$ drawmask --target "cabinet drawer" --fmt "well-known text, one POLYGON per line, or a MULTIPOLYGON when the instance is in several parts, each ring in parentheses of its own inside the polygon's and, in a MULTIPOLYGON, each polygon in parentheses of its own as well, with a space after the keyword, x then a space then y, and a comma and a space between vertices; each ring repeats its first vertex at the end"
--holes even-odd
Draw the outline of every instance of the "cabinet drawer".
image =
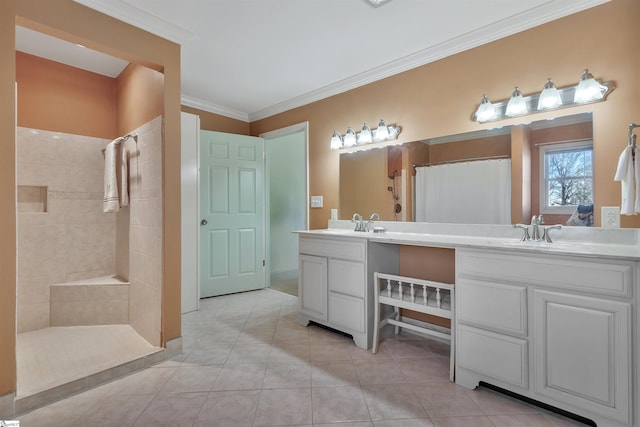
POLYGON ((342 331, 344 327, 348 330, 365 333, 365 324, 364 301, 363 299, 353 297, 336 293, 329 292, 329 322, 331 326, 335 326, 342 331))
POLYGON ((459 367, 471 370, 485 376, 489 379, 494 379, 523 388, 528 388, 528 346, 526 340, 510 337, 463 325, 458 325, 457 332, 457 346, 456 351, 457 363, 459 367))
POLYGON ((338 292, 360 298, 364 298, 366 281, 364 264, 359 262, 347 261, 333 259, 329 259, 329 290, 338 292))
POLYGON ((366 240, 325 238, 300 237, 299 244, 299 249, 300 253, 324 256, 331 258, 336 258, 364 262, 366 259, 366 240))
POLYGON ((487 251, 458 250, 456 262, 457 272, 459 276, 495 279, 501 281, 568 289, 585 292, 626 297, 630 297, 633 280, 633 263, 629 261, 611 261, 599 259, 586 259, 567 256, 558 256, 550 257, 536 254, 526 255, 515 255, 501 252, 487 251))
POLYGON ((523 336, 527 336, 527 294, 526 287, 481 281, 463 278, 458 278, 456 285, 456 314, 459 321, 469 323, 499 331, 523 336))

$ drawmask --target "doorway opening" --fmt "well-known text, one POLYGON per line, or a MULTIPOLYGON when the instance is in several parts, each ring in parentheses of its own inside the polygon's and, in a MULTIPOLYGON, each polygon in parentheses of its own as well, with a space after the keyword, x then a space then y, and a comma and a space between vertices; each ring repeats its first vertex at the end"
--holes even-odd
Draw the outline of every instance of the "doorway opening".
POLYGON ((260 135, 265 140, 266 154, 266 181, 267 185, 266 216, 267 266, 266 275, 267 285, 273 289, 293 295, 298 296, 298 238, 294 231, 308 229, 308 121, 260 135))

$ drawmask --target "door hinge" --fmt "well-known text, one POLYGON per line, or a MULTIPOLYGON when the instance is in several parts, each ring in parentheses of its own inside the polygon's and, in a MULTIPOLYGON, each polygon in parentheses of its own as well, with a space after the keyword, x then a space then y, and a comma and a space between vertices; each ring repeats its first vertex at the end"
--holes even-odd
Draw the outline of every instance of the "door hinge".
POLYGON ((263 260, 262 264, 264 268, 266 265, 266 260, 263 260))

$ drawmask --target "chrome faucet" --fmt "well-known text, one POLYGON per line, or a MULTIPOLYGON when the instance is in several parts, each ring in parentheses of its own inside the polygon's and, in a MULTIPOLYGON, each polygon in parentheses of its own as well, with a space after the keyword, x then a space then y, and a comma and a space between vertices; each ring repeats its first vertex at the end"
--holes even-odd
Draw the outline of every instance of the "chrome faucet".
POLYGON ((369 231, 371 230, 371 226, 374 221, 374 220, 379 221, 380 219, 380 217, 378 213, 374 212, 375 213, 372 213, 367 223, 366 224, 366 230, 364 231, 369 231))
POLYGON ((549 234, 549 230, 554 229, 560 229, 563 227, 561 225, 557 225, 546 227, 546 228, 541 226, 544 224, 544 219, 542 215, 537 216, 533 215, 531 222, 532 231, 530 236, 529 231, 529 226, 521 224, 514 224, 513 227, 522 229, 523 233, 521 241, 546 241, 548 244, 553 242, 549 234))
POLYGON ((361 215, 357 213, 354 213, 351 222, 357 223, 356 224, 354 230, 354 231, 358 232, 359 231, 366 231, 366 226, 361 215))

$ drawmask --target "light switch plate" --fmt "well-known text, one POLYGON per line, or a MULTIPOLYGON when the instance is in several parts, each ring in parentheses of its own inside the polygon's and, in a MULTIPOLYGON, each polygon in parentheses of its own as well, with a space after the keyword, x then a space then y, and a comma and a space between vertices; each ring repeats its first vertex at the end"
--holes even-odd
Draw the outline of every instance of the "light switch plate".
POLYGON ((620 207, 615 207, 601 207, 601 224, 603 228, 620 228, 620 207))
POLYGON ((322 208, 323 206, 323 196, 311 196, 311 208, 322 208))

